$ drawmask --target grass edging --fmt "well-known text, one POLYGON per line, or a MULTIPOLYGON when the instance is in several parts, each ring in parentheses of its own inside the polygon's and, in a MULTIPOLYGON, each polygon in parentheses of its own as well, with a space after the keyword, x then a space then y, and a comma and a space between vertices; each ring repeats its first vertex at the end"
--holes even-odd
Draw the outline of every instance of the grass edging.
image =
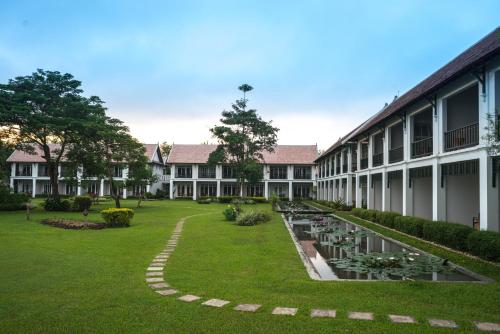
POLYGON ((500 266, 496 263, 484 260, 472 255, 465 253, 407 234, 384 226, 379 224, 356 217, 347 212, 340 212, 335 212, 335 214, 343 218, 400 241, 409 245, 448 259, 454 263, 461 266, 497 281, 500 281, 500 266))

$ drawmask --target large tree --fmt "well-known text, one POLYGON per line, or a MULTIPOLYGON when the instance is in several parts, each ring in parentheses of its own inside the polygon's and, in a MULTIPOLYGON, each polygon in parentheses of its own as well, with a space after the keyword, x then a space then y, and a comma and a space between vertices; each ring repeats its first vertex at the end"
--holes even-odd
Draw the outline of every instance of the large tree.
POLYGON ((81 82, 74 79, 70 73, 62 74, 56 71, 47 71, 39 69, 31 75, 17 77, 6 84, 0 84, 0 124, 16 135, 17 147, 32 154, 37 148, 42 152, 41 156, 46 161, 51 185, 52 197, 59 200, 58 181, 58 167, 68 151, 73 148, 73 144, 82 141, 82 136, 87 128, 94 126, 96 119, 105 115, 105 110, 102 102, 97 96, 86 97, 82 96, 81 82), (51 142, 57 144, 57 147, 51 146, 51 142))
MULTIPOLYGON (((147 164, 147 160, 145 157, 145 146, 129 134, 129 128, 123 124, 123 122, 117 119, 104 116, 91 128, 87 129, 87 135, 94 138, 90 141, 79 142, 76 146, 69 154, 69 159, 77 166, 83 167, 83 179, 90 179, 94 178, 107 180, 110 187, 110 196, 115 200, 115 207, 120 208, 120 191, 128 186, 125 181, 121 180, 122 176, 117 173, 128 167, 136 174, 142 172, 147 164)), ((136 176, 132 175, 136 180, 136 176)))
POLYGON ((147 186, 151 186, 151 185, 159 180, 159 176, 154 173, 152 168, 148 165, 146 156, 142 155, 145 158, 134 161, 128 165, 129 171, 127 180, 126 185, 128 187, 137 187, 139 191, 138 198, 137 208, 140 208, 143 199, 145 195, 145 190, 147 186))
POLYGON ((272 121, 266 122, 258 115, 255 109, 247 109, 247 102, 246 93, 253 89, 250 85, 244 84, 237 88, 243 92, 243 97, 235 101, 232 105, 232 110, 222 112, 221 124, 210 129, 212 135, 216 138, 218 143, 217 147, 209 156, 209 164, 226 164, 233 168, 233 170, 238 180, 240 193, 242 192, 245 182, 256 183, 262 179, 262 169, 260 163, 263 159, 263 152, 273 152, 277 141, 277 133, 279 129, 272 126, 272 121))

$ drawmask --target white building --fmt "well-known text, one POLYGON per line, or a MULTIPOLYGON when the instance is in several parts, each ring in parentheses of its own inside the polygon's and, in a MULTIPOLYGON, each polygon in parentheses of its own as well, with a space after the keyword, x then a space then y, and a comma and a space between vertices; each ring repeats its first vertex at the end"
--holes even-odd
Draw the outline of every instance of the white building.
MULTIPOLYGON (((19 150, 14 151, 7 160, 11 165, 10 187, 16 192, 22 192, 31 194, 33 198, 37 195, 46 195, 51 193, 51 186, 48 174, 46 161, 41 156, 41 152, 37 147, 33 155, 19 150)), ((75 186, 64 180, 69 176, 63 160, 59 167, 59 193, 62 195, 80 195, 90 193, 98 194, 102 196, 110 195, 110 189, 108 181, 104 179, 98 180, 94 178, 81 179, 81 173, 76 174, 79 182, 79 186, 75 186)), ((146 155, 154 173, 159 176, 159 181, 152 185, 146 187, 146 191, 155 193, 157 189, 164 188, 163 183, 168 182, 164 169, 165 169, 164 162, 158 144, 145 144, 146 155)), ((114 172, 114 179, 117 181, 124 181, 127 179, 128 169, 126 165, 120 164, 116 164, 114 172)), ((123 189, 121 193, 123 198, 127 198, 128 189, 123 189)), ((140 189, 130 189, 132 195, 137 195, 140 189)), ((56 150, 59 146, 55 144, 51 144, 51 151, 56 150)))
POLYGON ((318 198, 325 200, 343 199, 348 203, 377 210, 390 211, 436 220, 448 221, 473 226, 473 222, 482 229, 500 231, 499 157, 492 157, 488 153, 484 137, 487 132, 487 114, 494 115, 499 127, 500 97, 500 27, 468 49, 406 93, 396 99, 382 110, 335 143, 316 160, 318 167, 318 198))
POLYGON ((273 153, 264 153, 264 160, 262 164, 264 179, 257 184, 247 185, 240 193, 237 181, 231 168, 227 165, 207 166, 208 156, 217 146, 205 144, 197 145, 184 145, 174 144, 166 163, 171 168, 169 190, 170 198, 187 197, 195 199, 205 196, 252 196, 268 198, 274 193, 281 197, 294 198, 307 198, 312 197, 316 179, 314 161, 317 157, 317 145, 277 145, 273 153))

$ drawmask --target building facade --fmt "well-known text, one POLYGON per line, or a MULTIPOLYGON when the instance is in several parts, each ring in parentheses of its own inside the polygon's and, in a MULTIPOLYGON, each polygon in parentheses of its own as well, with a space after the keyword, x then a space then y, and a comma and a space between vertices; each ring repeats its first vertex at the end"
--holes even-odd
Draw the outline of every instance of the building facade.
MULTIPOLYGON (((32 198, 38 195, 47 195, 51 193, 51 186, 46 163, 42 157, 40 149, 35 149, 35 154, 30 154, 16 149, 7 160, 11 165, 10 187, 16 192, 22 192, 31 194, 32 198)), ((101 196, 106 196, 110 194, 110 186, 107 180, 94 177, 90 177, 83 179, 81 171, 77 173, 76 178, 78 185, 68 181, 69 177, 74 180, 75 176, 71 176, 63 161, 59 167, 59 193, 62 195, 80 195, 92 193, 101 196)), ((151 192, 156 192, 157 189, 163 189, 168 181, 164 171, 165 167, 158 144, 144 144, 149 164, 155 174, 159 176, 159 181, 154 184, 146 186, 146 189, 121 189, 121 196, 126 199, 129 194, 135 196, 144 191, 151 192)), ((127 181, 128 171, 126 164, 116 164, 114 171, 114 181, 127 181)), ((59 145, 53 144, 51 147, 51 151, 57 150, 59 145)))
POLYGON ((393 211, 422 218, 460 223, 482 229, 500 231, 499 157, 491 153, 486 138, 492 131, 488 121, 489 116, 497 123, 493 126, 499 127, 500 97, 500 29, 497 29, 410 90, 387 105, 379 112, 335 143, 316 160, 318 171, 318 199, 327 200, 342 199, 355 206, 385 211, 393 211))
POLYGON ((251 196, 268 198, 273 194, 291 199, 296 198, 310 198, 314 196, 316 178, 314 161, 317 157, 317 145, 277 145, 273 153, 264 153, 264 158, 262 162, 263 174, 263 181, 252 185, 248 184, 240 190, 233 170, 227 165, 208 166, 207 163, 210 153, 215 150, 216 145, 203 144, 199 145, 184 145, 174 144, 166 163, 170 168, 170 180, 169 188, 170 198, 190 198, 194 199, 207 196, 215 197, 224 196, 251 196))

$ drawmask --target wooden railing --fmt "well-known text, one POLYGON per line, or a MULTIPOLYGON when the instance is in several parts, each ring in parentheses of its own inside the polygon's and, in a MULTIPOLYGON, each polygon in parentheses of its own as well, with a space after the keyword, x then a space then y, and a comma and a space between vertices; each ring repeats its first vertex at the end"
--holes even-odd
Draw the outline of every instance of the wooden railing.
POLYGON ((433 139, 432 137, 428 137, 411 143, 411 157, 414 158, 422 157, 430 155, 433 153, 433 139))
POLYGON ((456 150, 477 145, 479 144, 479 124, 475 123, 461 128, 456 129, 451 131, 445 132, 444 137, 445 151, 449 151, 456 150))
POLYGON ((383 153, 377 153, 379 154, 375 154, 372 156, 373 160, 373 166, 379 166, 383 164, 383 153))
POLYGON ((403 160, 404 150, 403 146, 389 150, 389 163, 393 163, 398 162, 403 160))

